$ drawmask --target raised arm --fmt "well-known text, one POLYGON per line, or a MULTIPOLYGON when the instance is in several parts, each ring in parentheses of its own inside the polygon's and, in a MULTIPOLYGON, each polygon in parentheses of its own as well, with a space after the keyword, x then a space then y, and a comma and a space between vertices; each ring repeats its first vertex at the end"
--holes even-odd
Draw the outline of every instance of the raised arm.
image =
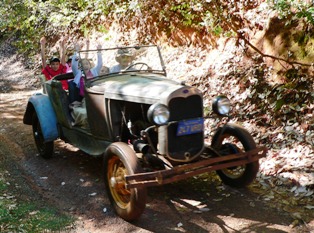
POLYGON ((97 74, 98 75, 99 75, 103 65, 102 56, 101 51, 100 51, 102 47, 99 43, 97 46, 98 53, 97 51, 97 63, 95 67, 97 74))
MULTIPOLYGON (((86 50, 89 50, 90 46, 90 42, 89 38, 87 38, 86 43, 86 50)), ((85 54, 85 59, 88 59, 88 53, 85 54)))
POLYGON ((79 44, 75 43, 74 46, 74 55, 73 55, 71 64, 73 73, 75 75, 79 73, 80 71, 78 67, 78 60, 79 62, 78 52, 80 49, 80 48, 79 44))
POLYGON ((44 37, 43 36, 40 40, 41 56, 42 63, 42 67, 43 69, 45 68, 47 64, 46 61, 45 48, 46 42, 46 38, 44 37))
POLYGON ((78 88, 79 86, 80 88, 80 80, 82 75, 82 71, 80 69, 79 71, 78 65, 79 59, 78 52, 80 49, 80 48, 79 44, 75 43, 74 46, 74 56, 73 54, 71 64, 73 75, 74 73, 74 82, 78 88))
POLYGON ((65 43, 65 39, 66 38, 62 37, 60 43, 60 53, 59 51, 60 55, 60 60, 62 65, 65 65, 66 63, 66 58, 65 60, 66 54, 65 43))

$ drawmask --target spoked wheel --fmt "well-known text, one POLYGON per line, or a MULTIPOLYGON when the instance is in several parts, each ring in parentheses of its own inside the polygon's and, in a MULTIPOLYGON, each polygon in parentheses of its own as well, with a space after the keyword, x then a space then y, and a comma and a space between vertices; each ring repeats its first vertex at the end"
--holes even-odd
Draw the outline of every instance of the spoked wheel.
MULTIPOLYGON (((220 130, 213 138, 212 147, 216 149, 222 156, 225 155, 235 154, 251 150, 256 148, 256 145, 251 135, 244 129, 239 126, 232 124, 228 124, 222 133, 222 135, 220 130)), ((256 177, 257 173, 259 169, 259 161, 254 162, 250 163, 239 166, 231 167, 221 170, 217 170, 217 173, 223 182, 224 183, 230 186, 237 187, 243 187, 249 185, 256 177)))
POLYGON ((34 113, 32 119, 32 123, 33 135, 37 149, 39 153, 42 157, 47 159, 52 157, 53 156, 54 148, 54 143, 53 141, 47 142, 44 141, 44 139, 41 126, 36 113, 34 113))
POLYGON ((113 205, 116 212, 120 217, 128 221, 137 220, 145 209, 147 193, 146 188, 138 188, 126 189, 125 185, 126 183, 125 179, 125 175, 129 175, 142 172, 140 164, 133 150, 124 143, 118 142, 110 145, 106 151, 104 158, 105 178, 105 183, 108 195, 112 205, 113 205))

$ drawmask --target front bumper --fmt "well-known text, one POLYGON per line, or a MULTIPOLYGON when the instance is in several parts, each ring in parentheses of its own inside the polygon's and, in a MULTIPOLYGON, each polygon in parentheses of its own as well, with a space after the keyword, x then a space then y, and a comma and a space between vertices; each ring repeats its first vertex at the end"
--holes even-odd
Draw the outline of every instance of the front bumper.
POLYGON ((170 169, 151 172, 141 173, 130 175, 125 176, 126 182, 126 189, 135 188, 155 186, 162 185, 174 182, 207 172, 212 171, 219 170, 232 167, 239 166, 254 162, 261 158, 266 156, 267 151, 267 147, 260 147, 246 152, 217 157, 208 158, 192 163, 181 165, 176 166, 170 169))

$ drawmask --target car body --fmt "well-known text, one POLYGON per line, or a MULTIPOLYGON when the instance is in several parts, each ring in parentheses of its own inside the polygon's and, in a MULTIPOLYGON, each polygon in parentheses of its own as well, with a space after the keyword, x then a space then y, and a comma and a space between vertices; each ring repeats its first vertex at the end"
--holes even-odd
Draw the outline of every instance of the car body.
MULTIPOLYGON (((117 72, 104 73, 92 79, 85 79, 85 94, 88 128, 83 128, 73 124, 73 118, 69 107, 71 94, 62 89, 61 80, 70 80, 75 77, 72 73, 60 75, 44 83, 47 94, 36 94, 29 98, 23 122, 33 126, 33 133, 36 145, 41 156, 49 159, 53 154, 54 140, 61 139, 94 156, 104 156, 104 181, 109 198, 117 214, 125 220, 131 221, 140 217, 145 208, 147 192, 147 186, 159 186, 211 171, 216 171, 224 183, 236 187, 242 187, 251 183, 255 178, 259 168, 259 159, 266 154, 266 147, 257 147, 250 133, 239 125, 227 122, 216 128, 209 130, 214 132, 210 144, 205 143, 204 132, 203 94, 196 88, 167 78, 165 66, 158 46, 150 45, 148 46, 132 46, 98 50, 79 51, 79 58, 87 57, 93 60, 100 51, 107 67, 114 66, 118 49, 130 50, 134 60, 131 66, 124 70, 117 72)), ((213 101, 213 115, 229 120, 230 101, 224 96, 217 96, 213 101)))

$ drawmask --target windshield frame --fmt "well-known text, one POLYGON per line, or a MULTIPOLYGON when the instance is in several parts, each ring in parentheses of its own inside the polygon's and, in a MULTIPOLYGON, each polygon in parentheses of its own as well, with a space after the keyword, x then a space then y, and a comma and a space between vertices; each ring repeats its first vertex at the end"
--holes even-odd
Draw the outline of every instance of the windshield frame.
POLYGON ((81 60, 84 56, 84 54, 101 52, 103 57, 105 51, 117 50, 122 49, 132 49, 139 50, 142 48, 156 48, 158 53, 158 56, 160 61, 160 65, 161 69, 155 70, 157 69, 135 70, 122 70, 118 72, 110 72, 103 74, 99 74, 98 76, 91 78, 93 79, 88 79, 87 80, 86 75, 82 68, 82 71, 84 80, 87 85, 87 86, 91 86, 89 84, 94 81, 109 77, 125 74, 134 73, 150 73, 162 75, 166 77, 167 76, 166 69, 163 59, 161 54, 160 47, 156 45, 136 45, 132 46, 123 46, 107 48, 100 49, 86 50, 82 50, 78 51, 79 60, 81 61, 81 60))

